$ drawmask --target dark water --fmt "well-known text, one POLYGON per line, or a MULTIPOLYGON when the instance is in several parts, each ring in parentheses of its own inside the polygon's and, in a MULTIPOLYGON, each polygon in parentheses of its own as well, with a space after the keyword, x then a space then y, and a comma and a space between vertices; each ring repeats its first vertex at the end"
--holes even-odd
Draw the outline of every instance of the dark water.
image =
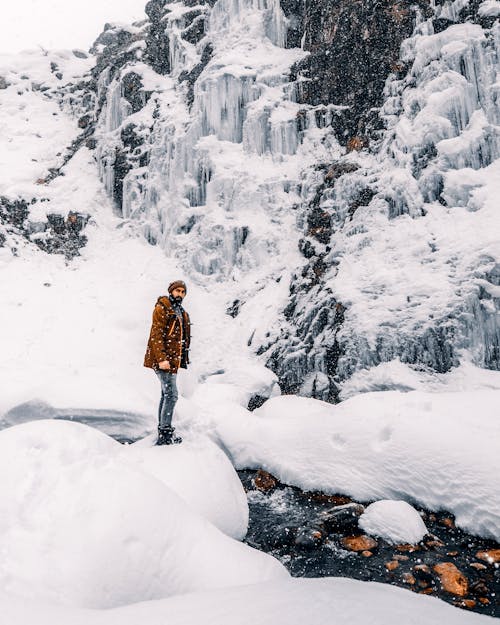
POLYGON ((380 539, 369 557, 345 549, 341 542, 343 537, 362 533, 355 525, 337 532, 327 532, 323 540, 307 545, 307 538, 321 523, 321 515, 338 505, 348 502, 348 498, 330 498, 319 493, 304 493, 298 489, 279 484, 276 488, 266 493, 256 489, 254 483, 255 471, 240 471, 239 474, 246 491, 250 510, 250 523, 246 542, 252 546, 275 556, 284 564, 293 576, 300 577, 340 576, 366 581, 375 581, 399 586, 413 591, 438 597, 452 604, 484 614, 500 617, 500 567, 477 558, 478 551, 500 548, 498 543, 469 535, 454 526, 453 515, 445 512, 435 513, 419 510, 431 535, 410 551, 408 547, 397 548, 380 539), (432 570, 435 564, 451 561, 468 579, 469 592, 464 598, 451 595, 442 589, 438 575, 432 570), (385 563, 397 563, 395 570, 388 570, 385 563), (306 545, 298 545, 297 539, 306 545), (465 600, 471 604, 461 604, 465 600))

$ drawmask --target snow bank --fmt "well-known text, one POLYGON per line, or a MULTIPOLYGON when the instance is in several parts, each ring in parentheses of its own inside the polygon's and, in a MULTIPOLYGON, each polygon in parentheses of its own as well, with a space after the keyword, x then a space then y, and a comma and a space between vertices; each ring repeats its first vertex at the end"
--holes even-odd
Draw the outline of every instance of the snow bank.
POLYGON ((0 585, 7 592, 27 598, 81 607, 105 608, 206 589, 253 583, 287 576, 285 569, 273 558, 232 540, 196 514, 164 483, 124 460, 121 446, 98 431, 76 423, 47 420, 20 425, 0 432, 0 554, 0 585))
POLYGON ((252 414, 239 410, 221 412, 217 430, 222 441, 232 455, 237 468, 263 468, 278 476, 283 482, 309 490, 346 493, 359 500, 404 499, 434 510, 445 509, 455 513, 458 526, 475 534, 500 540, 500 496, 497 477, 500 473, 500 422, 498 411, 500 392, 492 390, 460 393, 390 392, 368 393, 350 399, 336 406, 315 400, 291 396, 273 397, 252 414))
POLYGON ((192 442, 186 440, 182 445, 172 446, 165 454, 165 448, 153 446, 154 437, 123 449, 122 457, 128 461, 133 462, 138 469, 155 477, 176 493, 196 512, 207 519, 224 533, 238 540, 245 538, 248 525, 248 505, 245 493, 237 474, 226 455, 209 439, 201 437, 192 442))
POLYGON ((74 625, 131 625, 145 624, 152 625, 192 625, 202 623, 206 625, 322 625, 329 623, 356 625, 399 625, 403 623, 424 623, 428 625, 440 625, 445 622, 455 625, 486 625, 495 622, 492 618, 457 609, 437 599, 417 594, 391 586, 339 578, 293 579, 187 595, 151 602, 147 602, 102 612, 35 605, 0 595, 0 606, 5 625, 51 625, 62 623, 74 625))
POLYGON ((393 544, 407 543, 408 544, 417 544, 428 533, 425 524, 417 511, 405 501, 400 501, 382 500, 369 505, 359 520, 359 526, 368 534, 382 538, 393 544))

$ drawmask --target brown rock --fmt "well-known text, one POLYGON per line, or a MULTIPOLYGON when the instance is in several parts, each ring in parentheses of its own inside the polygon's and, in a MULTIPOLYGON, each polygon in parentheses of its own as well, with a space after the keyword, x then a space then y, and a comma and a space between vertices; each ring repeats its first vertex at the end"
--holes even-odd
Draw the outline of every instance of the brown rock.
POLYGON ((325 176, 325 181, 330 182, 336 180, 345 174, 354 172, 359 169, 359 165, 352 163, 334 163, 329 169, 325 176))
POLYGON ((470 566, 477 570, 481 570, 480 571, 488 569, 487 568, 487 566, 481 563, 475 562, 474 562, 470 564, 470 566))
POLYGON ((319 492, 311 492, 307 494, 308 498, 314 501, 321 503, 330 503, 336 506, 344 505, 352 502, 352 499, 346 496, 338 495, 329 495, 319 492))
POLYGON ((476 553, 476 557, 489 563, 489 564, 500 563, 500 549, 490 549, 492 550, 481 551, 476 553))
POLYGON ((370 550, 375 548, 379 545, 376 540, 366 535, 360 536, 351 536, 343 538, 341 542, 343 546, 349 550, 354 551, 365 551, 370 550))
POLYGON ((479 600, 480 603, 484 605, 488 605, 490 604, 490 600, 488 598, 484 597, 480 597, 479 600))
POLYGON ((468 609, 473 609, 476 605, 476 600, 472 600, 468 599, 470 600, 463 600, 454 602, 454 604, 458 607, 468 609))
POLYGON ((459 552, 457 551, 449 551, 451 552, 447 552, 447 556, 454 557, 456 557, 457 556, 459 552))
POLYGON ((385 565, 385 566, 388 571, 392 571, 399 567, 399 562, 395 560, 391 560, 393 561, 386 562, 385 565))
POLYGON ((405 555, 401 554, 394 554, 393 557, 393 559, 401 562, 402 561, 408 561, 409 559, 409 557, 405 555))
POLYGON ((416 581, 415 577, 410 573, 407 572, 403 574, 403 581, 408 584, 413 585, 415 585, 416 581))
POLYGON ((354 136, 349 139, 347 143, 347 152, 357 151, 361 151, 365 147, 367 147, 369 143, 366 137, 354 136))
POLYGON ((255 488, 263 492, 267 492, 275 488, 278 484, 278 480, 274 476, 267 472, 263 470, 258 470, 258 471, 253 481, 254 481, 255 488))
POLYGON ((413 567, 413 568, 415 571, 422 572, 430 574, 432 572, 431 571, 428 565, 422 564, 418 564, 413 567))
POLYGON ((443 562, 434 566, 433 569, 439 576, 443 590, 451 594, 462 597, 466 596, 468 592, 468 580, 460 570, 451 562, 443 562))
POLYGON ((363 551, 361 553, 362 556, 368 558, 373 556, 373 553, 371 551, 367 550, 363 551))
POLYGON ((428 548, 433 549, 434 549, 445 546, 444 545, 444 543, 439 540, 428 540, 430 541, 426 541, 425 544, 428 548))
POLYGON ((404 68, 404 64, 400 62, 394 61, 393 61, 390 63, 390 67, 391 71, 395 72, 399 72, 403 70, 404 68))
POLYGON ((440 523, 446 527, 450 528, 451 529, 455 528, 455 524, 453 519, 450 517, 446 517, 441 520, 440 523))
POLYGON ((412 553, 420 549, 419 548, 419 547, 415 545, 405 544, 399 544, 401 545, 396 545, 395 548, 399 551, 405 552, 412 553))
POLYGON ((434 591, 432 587, 429 587, 424 589, 420 591, 419 590, 419 594, 429 595, 433 593, 433 591, 434 591))

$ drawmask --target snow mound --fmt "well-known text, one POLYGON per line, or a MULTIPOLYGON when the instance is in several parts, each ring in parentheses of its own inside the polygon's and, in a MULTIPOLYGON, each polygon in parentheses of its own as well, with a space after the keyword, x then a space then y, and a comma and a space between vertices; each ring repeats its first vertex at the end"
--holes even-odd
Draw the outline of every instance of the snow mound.
POLYGON ((359 526, 368 534, 382 538, 388 542, 394 544, 404 543, 411 544, 415 544, 421 541, 428 532, 424 522, 417 511, 405 501, 381 500, 368 506, 359 520, 359 526))
POLYGON ((391 586, 357 581, 343 578, 324 578, 320 579, 289 579, 248 586, 180 596, 153 602, 146 602, 101 612, 35 605, 0 594, 2 616, 8 625, 50 625, 66 623, 73 625, 166 625, 191 625, 195 624, 212 625, 322 625, 332 623, 343 625, 399 625, 403 623, 434 625, 449 623, 456 625, 493 625, 495 621, 490 617, 459 610, 435 598, 421 595, 391 586))
POLYGON ((177 494, 196 512, 207 519, 224 533, 238 540, 243 539, 247 532, 249 515, 247 499, 242 484, 229 460, 219 447, 204 436, 194 441, 184 441, 182 445, 171 446, 165 454, 165 448, 153 446, 150 438, 148 448, 142 441, 123 449, 123 457, 136 463, 137 468, 157 478, 177 494))
POLYGON ((291 396, 273 397, 253 413, 221 406, 217 430, 220 439, 230 453, 237 468, 262 468, 274 474, 283 482, 307 490, 320 490, 332 493, 345 493, 361 501, 374 501, 382 499, 404 499, 432 510, 447 510, 455 514, 457 525, 473 534, 500 540, 500 494, 497 477, 500 473, 500 455, 498 451, 500 390, 482 391, 432 394, 418 391, 406 393, 394 391, 362 394, 335 406, 317 400, 291 396))
POLYGON ((123 458, 120 445, 96 430, 77 423, 49 420, 19 425, 0 432, 0 554, 0 585, 6 592, 27 598, 80 607, 106 608, 178 594, 234 585, 248 584, 287 576, 285 569, 273 558, 250 548, 226 536, 206 520, 197 515, 163 482, 144 472, 123 458))

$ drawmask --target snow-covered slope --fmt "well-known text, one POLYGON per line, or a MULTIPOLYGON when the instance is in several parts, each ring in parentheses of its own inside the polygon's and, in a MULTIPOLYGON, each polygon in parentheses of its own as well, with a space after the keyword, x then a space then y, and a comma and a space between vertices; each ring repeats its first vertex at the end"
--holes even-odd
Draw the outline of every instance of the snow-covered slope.
MULTIPOLYGON (((357 75, 354 104, 328 54, 338 54, 338 63, 346 62, 339 42, 358 35, 357 26, 340 19, 358 8, 341 7, 338 25, 329 0, 318 4, 326 19, 322 24, 312 7, 274 0, 225 2, 199 4, 150 2, 147 21, 129 28, 115 26, 102 35, 94 49, 100 59, 93 73, 97 100, 92 115, 102 180, 122 215, 140 223, 149 241, 158 242, 201 285, 227 285, 226 304, 245 319, 246 339, 278 375, 283 389, 330 400, 356 371, 399 360, 418 370, 446 372, 463 361, 498 370, 498 214, 495 201, 498 192, 499 112, 496 94, 499 27, 492 12, 473 3, 447 2, 433 9, 423 3, 405 14, 390 2, 363 9, 367 25, 366 38, 381 66, 357 75), (394 30, 386 45, 379 41, 386 28, 394 30), (266 307, 266 316, 257 323, 255 311, 266 307)), ((398 379, 387 379, 387 387, 398 388, 398 379)))
POLYGON ((459 625, 493 625, 496 621, 488 617, 457 610, 436 599, 403 591, 395 587, 338 578, 318 580, 297 579, 225 589, 209 593, 188 594, 159 601, 143 602, 135 605, 104 611, 67 609, 0 596, 0 600, 6 625, 30 625, 34 622, 43 625, 69 623, 75 625, 139 625, 146 622, 150 625, 163 625, 167 619, 173 625, 185 625, 203 622, 207 625, 274 625, 278 624, 297 625, 324 625, 331 622, 340 625, 363 625, 368 622, 374 625, 399 625, 403 622, 412 625, 440 625, 443 621, 459 625))

